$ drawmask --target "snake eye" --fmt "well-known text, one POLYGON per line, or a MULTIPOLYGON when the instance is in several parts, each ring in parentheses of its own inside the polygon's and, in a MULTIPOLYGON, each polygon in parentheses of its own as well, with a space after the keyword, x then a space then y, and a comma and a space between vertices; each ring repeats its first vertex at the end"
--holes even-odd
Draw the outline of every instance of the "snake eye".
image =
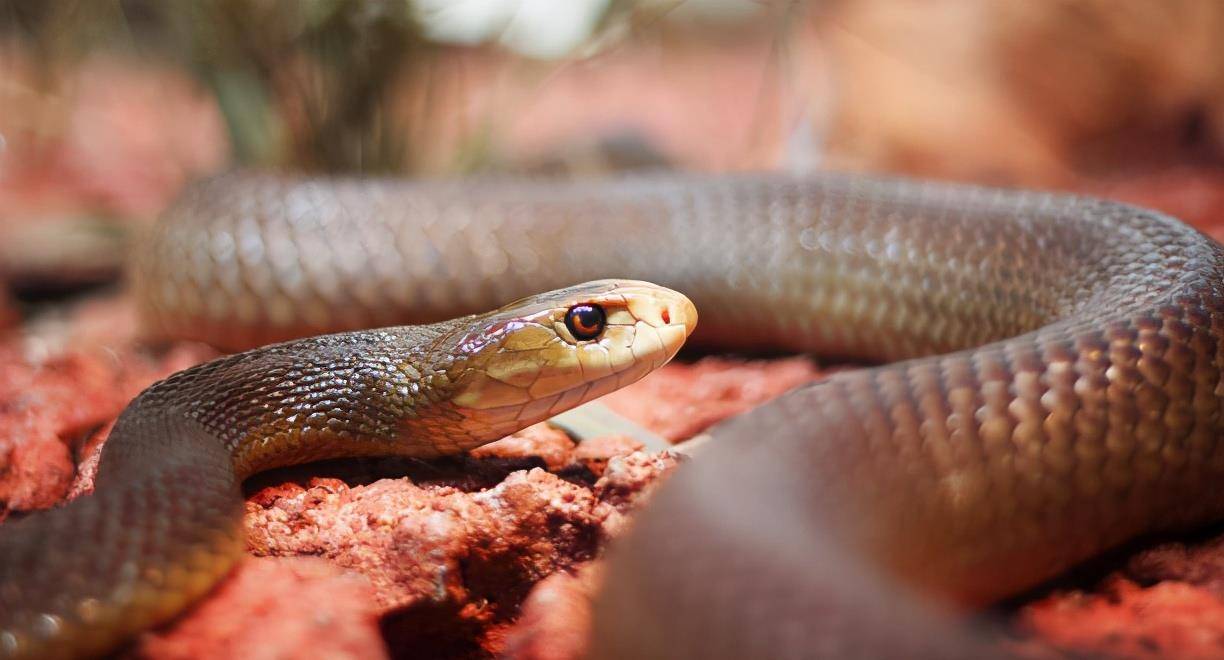
POLYGON ((590 340, 599 336, 606 324, 606 316, 604 311, 599 305, 581 304, 572 307, 565 313, 565 324, 574 337, 579 340, 590 340))

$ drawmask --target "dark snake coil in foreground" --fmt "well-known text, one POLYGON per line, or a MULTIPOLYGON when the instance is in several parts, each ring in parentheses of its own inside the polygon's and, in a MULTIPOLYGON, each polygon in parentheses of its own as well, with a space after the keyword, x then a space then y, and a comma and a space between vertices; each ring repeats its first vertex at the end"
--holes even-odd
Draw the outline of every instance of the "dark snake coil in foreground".
MULTIPOLYGON (((980 641, 949 612, 1015 594, 1136 535, 1189 528, 1222 517, 1224 260, 1219 245, 1168 216, 1120 204, 1068 196, 842 176, 656 177, 575 183, 312 180, 236 175, 194 186, 169 213, 141 254, 136 285, 152 325, 166 333, 235 348, 306 334, 432 320, 488 308, 526 294, 611 276, 650 280, 689 295, 703 316, 696 342, 735 349, 785 349, 894 363, 837 374, 712 429, 713 441, 669 481, 614 550, 595 616, 595 654, 605 657, 982 657, 980 641)), ((249 385, 233 357, 210 363, 154 387, 125 411, 106 447, 94 496, 0 529, 0 628, 74 652, 102 650, 137 627, 171 616, 208 589, 240 552, 237 477, 266 465, 336 453, 311 444, 294 421, 278 425, 261 417, 278 387, 294 389, 303 364, 316 382, 364 370, 366 344, 399 340, 372 330, 352 335, 349 349, 309 339, 278 363, 278 347, 245 354, 283 367, 274 386, 249 385), (153 603, 147 622, 109 618, 117 591, 99 588, 102 574, 118 574, 125 601, 153 603), (144 593, 143 575, 156 575, 173 588, 144 593), (220 548, 217 553, 177 552, 186 547, 220 548), (239 388, 243 397, 210 396, 239 388)), ((341 419, 388 420, 395 416, 360 392, 321 411, 323 428, 341 419)), ((421 329, 405 339, 427 356, 457 348, 421 329)), ((380 371, 393 391, 405 376, 380 371)), ((17 644, 0 633, 0 655, 17 644)), ((388 442, 367 451, 402 451, 388 442)))

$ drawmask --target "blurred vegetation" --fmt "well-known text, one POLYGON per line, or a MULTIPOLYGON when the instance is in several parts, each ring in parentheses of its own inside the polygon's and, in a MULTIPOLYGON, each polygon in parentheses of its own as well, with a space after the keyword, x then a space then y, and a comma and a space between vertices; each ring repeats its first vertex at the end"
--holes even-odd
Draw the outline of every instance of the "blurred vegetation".
POLYGON ((379 172, 412 170, 410 138, 401 118, 393 122, 385 108, 394 85, 423 75, 434 48, 422 38, 408 1, 395 0, 1 0, 0 5, 0 36, 17 39, 32 55, 48 85, 53 85, 57 72, 100 50, 182 64, 215 93, 229 128, 237 161, 265 166, 286 165, 313 170, 379 172))
MULTIPOLYGON (((431 104, 440 89, 436 70, 448 47, 429 40, 420 12, 451 8, 445 3, 418 3, 413 0, 0 0, 0 47, 18 46, 39 69, 44 92, 55 93, 57 84, 81 61, 101 52, 182 67, 213 92, 227 124, 234 160, 243 165, 324 171, 374 173, 419 171, 424 166, 420 141, 449 117, 439 116, 431 104)), ((597 10, 598 19, 573 56, 583 57, 627 40, 659 38, 666 17, 696 6, 684 0, 606 0, 597 10)), ((477 129, 453 156, 450 167, 462 172, 496 166, 489 137, 477 129)), ((499 7, 510 21, 515 8, 499 7)), ((781 7, 797 7, 804 3, 791 0, 781 7)))

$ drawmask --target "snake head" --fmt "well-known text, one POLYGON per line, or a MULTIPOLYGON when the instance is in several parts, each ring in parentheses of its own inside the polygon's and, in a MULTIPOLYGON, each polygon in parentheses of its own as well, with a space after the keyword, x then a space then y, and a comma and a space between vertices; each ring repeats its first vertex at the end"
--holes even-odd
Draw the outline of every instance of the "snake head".
POLYGON ((646 282, 627 280, 599 280, 524 298, 492 312, 474 317, 466 332, 459 335, 453 351, 461 357, 451 371, 455 387, 451 404, 466 417, 467 432, 494 439, 530 424, 535 423, 632 383, 671 360, 696 325, 697 311, 687 297, 675 291, 646 282))

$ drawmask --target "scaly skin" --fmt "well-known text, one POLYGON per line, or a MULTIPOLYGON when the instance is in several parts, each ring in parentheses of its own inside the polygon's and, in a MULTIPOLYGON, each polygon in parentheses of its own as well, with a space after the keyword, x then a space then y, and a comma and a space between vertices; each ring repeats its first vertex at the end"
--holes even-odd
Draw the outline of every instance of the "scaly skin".
MULTIPOLYGON (((668 482, 613 555, 595 619, 595 654, 604 657, 983 657, 978 638, 952 624, 947 605, 978 605, 1015 593, 1141 533, 1189 528, 1224 515, 1221 370, 1224 363, 1224 260, 1219 245, 1173 219, 1144 209, 1078 197, 835 175, 698 177, 660 176, 592 182, 308 180, 239 174, 198 185, 173 208, 141 254, 136 283, 152 328, 235 347, 309 332, 441 318, 545 288, 611 275, 646 278, 687 293, 702 311, 701 342, 734 348, 789 349, 899 363, 835 375, 713 429, 706 450, 668 482)), ((141 525, 157 515, 132 510, 126 519, 141 525)), ((57 575, 77 571, 67 563, 49 568, 57 575)))
POLYGON ((121 414, 103 449, 93 493, 60 508, 4 525, 0 535, 0 657, 44 658, 98 655, 139 631, 167 620, 206 593, 242 554, 240 480, 264 469, 334 457, 368 455, 435 456, 458 453, 501 437, 636 380, 672 358, 696 322, 696 311, 683 295, 644 282, 604 280, 532 296, 488 313, 432 324, 320 336, 266 347, 216 360, 178 373, 144 391, 121 414), (578 304, 600 305, 608 322, 597 338, 579 342, 563 323, 566 310, 578 304))

